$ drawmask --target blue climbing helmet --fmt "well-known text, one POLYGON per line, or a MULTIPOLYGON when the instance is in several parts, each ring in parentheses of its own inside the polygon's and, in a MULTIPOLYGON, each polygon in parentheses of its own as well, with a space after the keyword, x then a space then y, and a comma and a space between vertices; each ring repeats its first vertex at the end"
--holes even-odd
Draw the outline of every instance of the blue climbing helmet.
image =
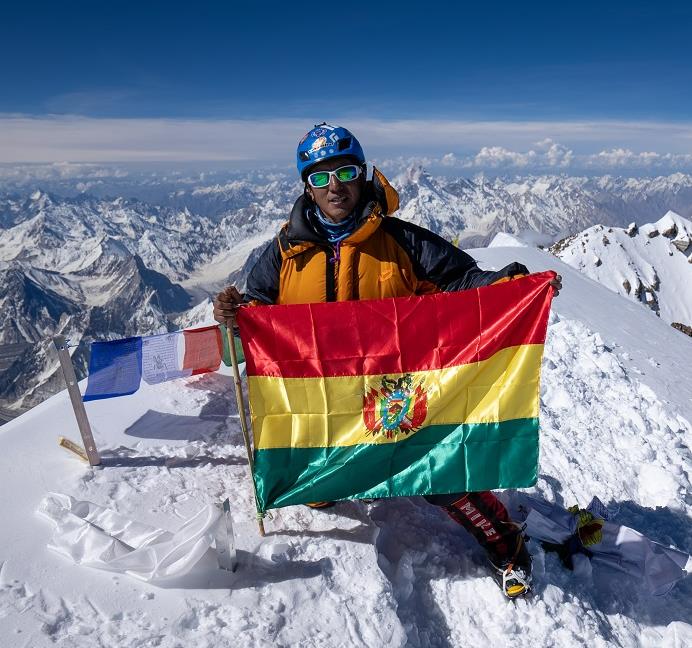
POLYGON ((302 138, 297 149, 297 168, 302 180, 304 181, 311 166, 322 160, 343 156, 353 157, 360 165, 365 164, 365 156, 361 145, 352 133, 345 128, 338 126, 333 126, 323 122, 312 129, 302 138))

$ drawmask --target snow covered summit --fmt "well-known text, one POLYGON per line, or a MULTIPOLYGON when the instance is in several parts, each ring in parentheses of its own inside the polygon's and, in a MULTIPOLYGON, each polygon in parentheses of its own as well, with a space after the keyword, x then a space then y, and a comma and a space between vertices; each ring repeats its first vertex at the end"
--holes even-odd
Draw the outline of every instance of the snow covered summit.
MULTIPOLYGON (((75 426, 65 391, 0 428, 0 487, 0 632, 3 648, 55 646, 71 647, 192 646, 429 646, 502 645, 520 640, 530 646, 680 646, 692 644, 691 579, 683 580, 664 598, 650 597, 626 576, 594 570, 593 581, 577 579, 534 542, 535 597, 508 604, 489 577, 474 541, 439 510, 416 498, 377 501, 370 506, 346 501, 325 512, 299 507, 281 508, 267 524, 268 536, 261 541, 254 525, 252 499, 230 377, 219 372, 143 388, 132 396, 88 403, 88 410, 106 466, 92 471, 55 444, 59 433, 75 438, 75 426), (121 576, 79 567, 46 550, 51 525, 35 513, 42 498, 52 490, 113 509, 125 516, 172 530, 206 505, 230 496, 241 565, 235 575, 219 571, 211 553, 182 579, 156 586, 121 576)), ((692 548, 690 487, 692 430, 692 345, 676 345, 680 334, 654 315, 535 248, 495 248, 472 251, 484 267, 500 267, 516 259, 535 271, 552 268, 564 275, 564 290, 555 302, 545 352, 541 398, 541 462, 536 494, 554 503, 586 505, 596 494, 620 522, 689 552, 692 548)))

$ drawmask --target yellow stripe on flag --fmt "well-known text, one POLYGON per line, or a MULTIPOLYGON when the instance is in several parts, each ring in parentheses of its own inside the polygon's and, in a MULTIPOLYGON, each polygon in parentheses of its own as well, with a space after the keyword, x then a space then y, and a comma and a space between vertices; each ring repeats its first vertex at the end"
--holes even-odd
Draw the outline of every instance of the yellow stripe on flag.
MULTIPOLYGON (((390 438, 383 434, 372 434, 365 425, 363 415, 365 395, 381 388, 383 375, 310 378, 287 378, 252 376, 248 377, 255 449, 290 448, 311 448, 391 443, 413 436, 415 432, 390 438)), ((504 348, 485 361, 436 370, 411 373, 414 385, 421 385, 427 397, 427 413, 421 429, 431 425, 497 422, 538 417, 539 407, 539 374, 543 351, 542 343, 504 348)), ((402 374, 387 374, 387 379, 398 379, 402 374)))

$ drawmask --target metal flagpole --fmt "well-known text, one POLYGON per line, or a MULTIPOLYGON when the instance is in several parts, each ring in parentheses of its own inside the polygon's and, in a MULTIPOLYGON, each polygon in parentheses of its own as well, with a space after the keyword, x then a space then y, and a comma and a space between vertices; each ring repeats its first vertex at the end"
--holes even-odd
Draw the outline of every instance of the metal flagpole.
POLYGON ((260 536, 265 537, 265 532, 263 514, 259 509, 257 493, 254 477, 254 459, 249 434, 249 430, 246 417, 245 406, 242 391, 242 385, 233 335, 232 327, 227 327, 227 338, 231 359, 233 371, 237 403, 241 426, 247 454, 251 480, 257 509, 257 517, 260 536))
POLYGON ((96 466, 101 464, 101 459, 97 450, 90 425, 80 392, 72 361, 67 346, 67 339, 63 336, 54 336, 53 342, 57 350, 60 363, 67 387, 68 392, 86 452, 90 466, 96 466))

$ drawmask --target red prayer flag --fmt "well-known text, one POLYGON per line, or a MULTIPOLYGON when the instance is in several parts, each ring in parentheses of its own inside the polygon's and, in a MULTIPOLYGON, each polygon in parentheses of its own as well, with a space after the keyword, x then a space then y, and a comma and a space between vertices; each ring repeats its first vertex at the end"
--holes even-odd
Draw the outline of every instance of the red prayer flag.
POLYGON ((183 369, 192 370, 193 375, 219 370, 223 352, 223 348, 221 335, 218 325, 195 329, 184 330, 185 349, 183 363, 183 369))

